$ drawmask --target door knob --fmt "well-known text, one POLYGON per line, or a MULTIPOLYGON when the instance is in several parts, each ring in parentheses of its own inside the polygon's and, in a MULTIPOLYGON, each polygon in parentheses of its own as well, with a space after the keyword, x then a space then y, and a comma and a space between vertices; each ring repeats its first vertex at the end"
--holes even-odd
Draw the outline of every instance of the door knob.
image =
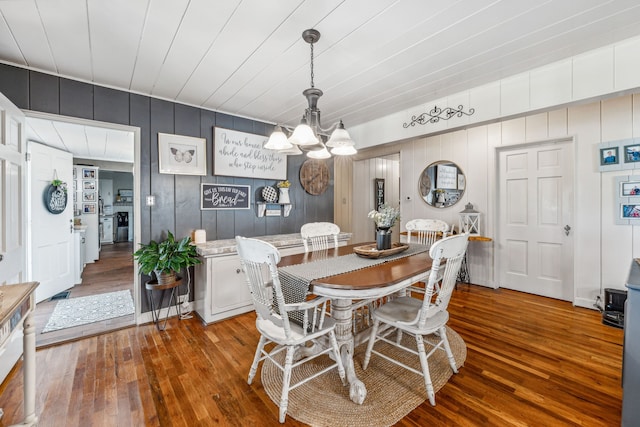
POLYGON ((567 235, 568 236, 571 229, 572 228, 568 225, 565 225, 564 229, 565 233, 565 235, 567 235))

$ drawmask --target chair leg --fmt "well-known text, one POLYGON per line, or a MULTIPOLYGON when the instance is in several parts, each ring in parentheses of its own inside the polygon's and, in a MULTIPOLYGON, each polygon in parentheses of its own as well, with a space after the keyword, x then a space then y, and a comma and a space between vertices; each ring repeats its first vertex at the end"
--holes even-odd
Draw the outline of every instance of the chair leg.
POLYGON ((442 338, 444 346, 449 362, 450 366, 453 372, 457 374, 458 372, 455 359, 451 350, 446 331, 445 327, 443 327, 439 329, 441 340, 442 338))
POLYGON ((379 326, 379 320, 375 319, 371 331, 364 359, 362 364, 363 370, 366 370, 370 360, 371 354, 376 338, 377 333, 379 326))
POLYGON ((422 335, 416 335, 416 339, 419 356, 424 378, 425 386, 430 404, 435 407, 435 394, 430 376, 428 362, 423 339, 422 335))
POLYGON ((339 375, 342 381, 343 385, 346 385, 346 375, 340 352, 337 341, 334 330, 329 333, 330 342, 334 352, 334 356, 337 364, 338 370, 339 375))
POLYGON ((262 351, 267 341, 267 338, 261 335, 255 354, 253 362, 251 366, 249 375, 248 380, 248 384, 251 384, 254 377, 257 371, 258 366, 261 357, 262 351))
POLYGON ((295 346, 288 346, 286 352, 283 376, 282 390, 280 403, 279 408, 279 420, 281 424, 285 422, 288 403, 288 398, 291 376, 292 364, 295 351, 295 346))

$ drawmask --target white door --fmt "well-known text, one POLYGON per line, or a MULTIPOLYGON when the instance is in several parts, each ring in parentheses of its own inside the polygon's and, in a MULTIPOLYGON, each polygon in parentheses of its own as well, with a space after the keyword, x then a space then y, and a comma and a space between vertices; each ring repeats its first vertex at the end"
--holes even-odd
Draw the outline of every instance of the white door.
POLYGON ((73 185, 73 157, 70 153, 28 140, 27 148, 31 158, 28 162, 30 194, 29 212, 30 224, 30 253, 29 263, 32 280, 39 281, 40 285, 36 290, 35 297, 37 302, 44 300, 74 285, 74 272, 73 199, 74 194, 73 185), (43 197, 55 176, 67 184, 67 203, 63 212, 55 215, 46 208, 43 197))
POLYGON ((25 143, 24 128, 25 118, 19 109, 10 102, 7 98, 0 94, 0 117, 1 121, 0 146, 0 284, 16 284, 27 280, 26 267, 26 226, 24 214, 26 205, 24 200, 25 170, 25 143))
POLYGON ((499 246, 499 286, 525 292, 563 300, 573 300, 573 225, 573 146, 570 142, 565 141, 503 150, 499 152, 499 213, 498 224, 499 246))
MULTIPOLYGON (((24 128, 25 118, 21 111, 0 93, 0 285, 9 285, 27 281, 26 230, 25 212, 26 208, 25 193, 26 176, 25 167, 25 133, 24 128)), ((0 354, 0 383, 4 380, 22 353, 22 326, 20 326, 5 345, 0 354)))

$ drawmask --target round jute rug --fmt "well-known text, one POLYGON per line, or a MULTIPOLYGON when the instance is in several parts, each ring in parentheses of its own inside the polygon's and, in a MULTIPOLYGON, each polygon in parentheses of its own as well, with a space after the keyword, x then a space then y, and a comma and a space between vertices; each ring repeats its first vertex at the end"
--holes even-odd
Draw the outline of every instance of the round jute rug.
MULTIPOLYGON (((287 415, 311 426, 359 426, 368 427, 393 425, 427 399, 423 378, 372 353, 368 369, 364 372, 361 366, 366 348, 366 342, 355 349, 354 362, 357 376, 367 386, 367 397, 362 405, 355 404, 349 398, 349 387, 343 385, 335 369, 308 382, 290 391, 287 415)), ((279 405, 282 383, 282 373, 270 360, 265 360, 262 369, 261 378, 264 389, 275 404, 279 405)), ((429 359, 430 374, 436 392, 446 384, 452 374, 445 352, 438 350, 429 359)), ((421 371, 420 364, 417 356, 379 341, 375 349, 421 371)), ((322 356, 293 370, 291 383, 318 371, 329 363, 328 357, 322 356)), ((458 368, 463 365, 467 354, 466 345, 460 336, 447 326, 447 334, 458 368)), ((415 339, 405 334, 403 338, 403 344, 415 349, 415 339)), ((428 336, 425 341, 430 341, 428 336)))

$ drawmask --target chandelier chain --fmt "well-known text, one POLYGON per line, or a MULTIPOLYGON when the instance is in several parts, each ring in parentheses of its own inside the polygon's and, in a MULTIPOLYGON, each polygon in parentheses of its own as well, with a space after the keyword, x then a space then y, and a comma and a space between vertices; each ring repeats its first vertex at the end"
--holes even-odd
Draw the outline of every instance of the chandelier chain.
POLYGON ((310 60, 311 80, 311 87, 314 88, 314 44, 312 41, 310 44, 310 60))

